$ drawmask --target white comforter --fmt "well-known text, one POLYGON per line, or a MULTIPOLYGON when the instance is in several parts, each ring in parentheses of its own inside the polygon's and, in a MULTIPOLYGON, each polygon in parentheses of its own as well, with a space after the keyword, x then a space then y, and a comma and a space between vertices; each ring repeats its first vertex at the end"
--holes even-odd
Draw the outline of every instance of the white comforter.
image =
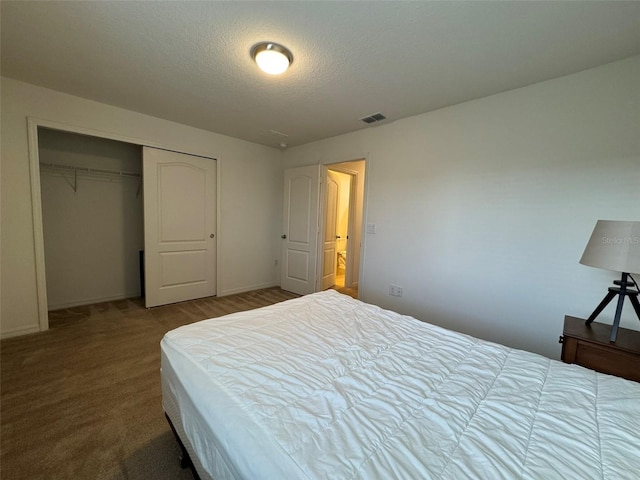
POLYGON ((163 362, 170 364, 181 384, 176 394, 187 436, 208 474, 247 479, 520 479, 640 479, 640 384, 462 335, 343 296, 331 290, 260 309, 216 318, 169 331, 162 342, 163 362))

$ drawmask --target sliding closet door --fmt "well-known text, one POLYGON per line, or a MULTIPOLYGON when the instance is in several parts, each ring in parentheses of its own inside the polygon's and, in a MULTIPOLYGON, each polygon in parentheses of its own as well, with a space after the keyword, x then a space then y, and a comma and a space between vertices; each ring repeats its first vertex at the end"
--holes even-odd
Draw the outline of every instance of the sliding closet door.
POLYGON ((147 147, 143 147, 145 250, 145 306, 150 307, 216 295, 216 160, 147 147))

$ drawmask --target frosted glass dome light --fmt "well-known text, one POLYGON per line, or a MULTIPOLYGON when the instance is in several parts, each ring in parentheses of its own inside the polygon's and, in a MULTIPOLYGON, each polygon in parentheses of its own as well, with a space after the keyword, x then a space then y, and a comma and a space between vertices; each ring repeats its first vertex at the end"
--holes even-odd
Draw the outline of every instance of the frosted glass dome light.
POLYGON ((265 42, 255 45, 251 50, 251 55, 260 69, 269 74, 274 75, 278 75, 284 73, 292 62, 293 61, 293 57, 290 51, 281 45, 270 42, 265 42))

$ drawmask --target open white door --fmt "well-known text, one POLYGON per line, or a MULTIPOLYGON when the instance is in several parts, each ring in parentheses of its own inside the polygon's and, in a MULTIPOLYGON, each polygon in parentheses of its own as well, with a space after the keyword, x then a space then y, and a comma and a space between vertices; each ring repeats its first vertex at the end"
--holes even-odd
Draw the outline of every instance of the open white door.
POLYGON ((172 303, 216 295, 216 160, 147 147, 143 147, 143 158, 145 246, 145 302, 147 308, 172 303))
POLYGON ((300 294, 313 293, 316 289, 316 273, 318 230, 318 210, 320 179, 320 165, 285 169, 284 182, 284 210, 283 214, 284 226, 281 257, 282 261, 281 287, 285 290, 300 294))
POLYGON ((323 247, 322 270, 322 289, 325 290, 335 285, 336 281, 337 251, 336 253, 338 203, 339 205, 339 180, 334 172, 328 170, 326 179, 325 198, 324 232, 323 247))

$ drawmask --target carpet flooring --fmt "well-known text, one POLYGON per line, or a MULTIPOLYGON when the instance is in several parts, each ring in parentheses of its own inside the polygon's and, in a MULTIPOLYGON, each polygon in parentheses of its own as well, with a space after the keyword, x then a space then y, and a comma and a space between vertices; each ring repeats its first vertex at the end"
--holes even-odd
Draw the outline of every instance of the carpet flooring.
POLYGON ((167 331, 188 323, 280 302, 298 296, 275 287, 221 298, 212 297, 145 310, 142 299, 125 300, 50 312, 50 331, 2 340, 0 346, 0 478, 9 480, 72 479, 128 480, 147 479, 188 480, 192 478, 190 471, 179 467, 179 449, 163 413, 161 399, 159 342, 167 331))

